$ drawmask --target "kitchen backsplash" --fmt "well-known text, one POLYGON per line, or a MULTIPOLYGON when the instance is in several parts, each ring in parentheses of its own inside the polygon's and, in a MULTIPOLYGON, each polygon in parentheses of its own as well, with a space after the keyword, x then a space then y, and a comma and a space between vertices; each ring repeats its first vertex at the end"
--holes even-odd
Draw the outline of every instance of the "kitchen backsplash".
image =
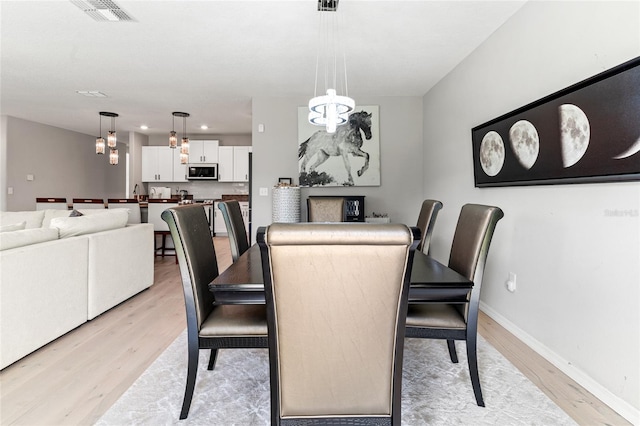
POLYGON ((205 181, 198 182, 166 183, 145 183, 145 193, 149 195, 149 188, 152 186, 161 186, 171 188, 172 195, 178 195, 180 190, 187 190, 190 195, 195 199, 205 199, 210 200, 220 199, 223 194, 249 194, 249 184, 246 182, 227 182, 205 181))

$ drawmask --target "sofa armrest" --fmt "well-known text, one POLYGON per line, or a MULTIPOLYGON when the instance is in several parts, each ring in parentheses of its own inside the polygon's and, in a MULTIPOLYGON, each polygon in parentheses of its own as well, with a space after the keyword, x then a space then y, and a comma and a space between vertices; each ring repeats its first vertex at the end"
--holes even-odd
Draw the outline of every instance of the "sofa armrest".
POLYGON ((85 322, 87 317, 87 284, 88 240, 84 238, 71 238, 71 239, 51 241, 0 251, 0 369, 5 367, 85 322))
POLYGON ((154 278, 154 241, 153 224, 136 224, 121 228, 87 235, 89 242, 88 277, 88 315, 86 319, 90 320, 152 285, 154 278))

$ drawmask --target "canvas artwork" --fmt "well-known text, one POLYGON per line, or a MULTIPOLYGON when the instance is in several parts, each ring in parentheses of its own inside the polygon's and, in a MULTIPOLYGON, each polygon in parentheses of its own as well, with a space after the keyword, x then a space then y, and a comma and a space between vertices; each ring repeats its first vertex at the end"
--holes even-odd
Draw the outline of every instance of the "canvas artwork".
POLYGON ((298 107, 298 138, 299 186, 327 187, 344 186, 380 186, 380 152, 379 129, 379 106, 356 106, 347 123, 338 127, 335 133, 329 135, 324 128, 310 124, 308 120, 308 107, 298 107))
POLYGON ((476 187, 570 183, 579 183, 640 180, 640 58, 636 58, 472 129, 475 183, 476 187))

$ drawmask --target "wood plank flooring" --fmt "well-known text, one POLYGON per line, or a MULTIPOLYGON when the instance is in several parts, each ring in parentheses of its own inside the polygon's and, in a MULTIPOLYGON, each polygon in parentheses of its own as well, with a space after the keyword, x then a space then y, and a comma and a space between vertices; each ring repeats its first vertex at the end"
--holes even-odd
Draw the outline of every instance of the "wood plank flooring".
MULTIPOLYGON (((179 270, 174 257, 156 258, 155 269, 155 282, 152 287, 13 364, 0 372, 0 425, 92 425, 123 394, 140 375, 174 340, 186 326, 179 270)), ((559 406, 581 425, 630 425, 624 419, 529 348, 486 315, 481 314, 479 329, 482 335, 559 406)), ((227 237, 215 237, 214 241, 220 270, 224 270, 232 261, 227 237)))

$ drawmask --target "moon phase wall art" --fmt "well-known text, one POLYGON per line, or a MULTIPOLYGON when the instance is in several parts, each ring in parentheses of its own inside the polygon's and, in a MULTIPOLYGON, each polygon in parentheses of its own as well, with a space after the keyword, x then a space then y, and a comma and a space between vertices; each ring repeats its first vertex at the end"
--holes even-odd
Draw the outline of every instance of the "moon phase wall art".
POLYGON ((475 186, 479 187, 640 180, 640 57, 634 59, 490 121, 472 129, 475 186))

